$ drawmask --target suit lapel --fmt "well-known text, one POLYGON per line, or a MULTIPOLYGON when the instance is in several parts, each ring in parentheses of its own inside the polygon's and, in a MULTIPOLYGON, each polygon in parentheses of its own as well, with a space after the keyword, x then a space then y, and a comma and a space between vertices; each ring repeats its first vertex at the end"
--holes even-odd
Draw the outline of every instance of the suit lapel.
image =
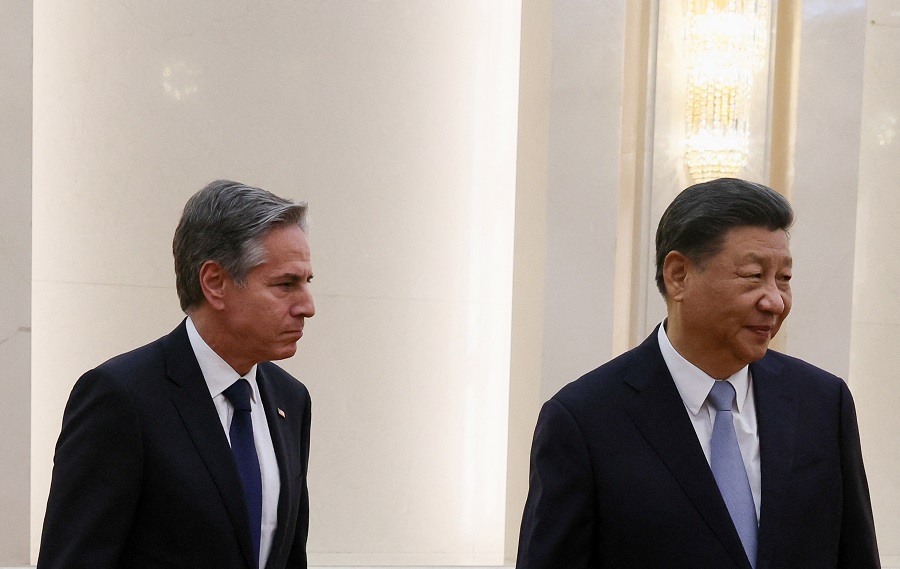
POLYGON ((291 501, 291 494, 294 490, 292 477, 287 466, 288 454, 288 434, 285 427, 285 418, 279 414, 278 400, 275 387, 267 376, 263 366, 258 366, 257 371, 257 382, 260 390, 261 400, 264 408, 278 466, 280 482, 280 489, 277 510, 277 517, 278 521, 273 538, 272 547, 269 557, 270 562, 281 557, 281 548, 287 542, 285 521, 289 516, 288 508, 291 501))
POLYGON ((781 364, 765 357, 750 366, 754 389, 760 449, 761 487, 761 502, 759 540, 759 563, 757 569, 767 569, 762 560, 771 559, 775 551, 778 538, 781 532, 780 521, 785 518, 785 509, 789 501, 787 493, 794 454, 796 415, 798 408, 798 398, 795 387, 781 375, 781 364))
POLYGON ((751 569, 742 544, 719 491, 682 400, 660 351, 655 331, 648 339, 634 351, 641 363, 631 368, 632 372, 623 380, 636 391, 634 397, 627 402, 627 411, 632 420, 672 474, 708 525, 712 532, 717 536, 739 567, 751 569))
POLYGON ((243 490, 225 433, 187 335, 184 322, 166 338, 165 351, 169 379, 180 388, 173 391, 172 400, 196 449, 218 489, 226 509, 234 526, 246 560, 250 567, 256 567, 246 508, 243 498, 243 490))

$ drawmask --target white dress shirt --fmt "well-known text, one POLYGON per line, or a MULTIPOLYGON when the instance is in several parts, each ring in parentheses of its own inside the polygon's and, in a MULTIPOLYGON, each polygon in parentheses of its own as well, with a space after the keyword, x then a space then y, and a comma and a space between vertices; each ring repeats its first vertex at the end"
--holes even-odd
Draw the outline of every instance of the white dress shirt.
MULTIPOLYGON (((717 411, 714 406, 708 404, 707 398, 716 380, 691 363, 675 350, 666 335, 665 322, 659 327, 658 340, 663 357, 676 385, 705 455, 707 462, 710 461, 710 444, 717 411)), ((759 444, 755 402, 749 368, 746 366, 727 379, 735 388, 736 396, 733 418, 736 435, 749 481, 758 520, 760 511, 761 481, 759 444)))
POLYGON ((280 478, 277 461, 264 409, 261 402, 256 376, 257 366, 253 366, 247 374, 241 376, 217 354, 208 345, 199 334, 189 316, 186 323, 188 337, 205 379, 223 428, 230 444, 229 428, 233 414, 233 407, 222 392, 243 376, 251 384, 251 418, 255 444, 260 465, 262 485, 262 516, 259 567, 264 567, 271 551, 273 537, 277 522, 277 508, 280 490, 280 478))

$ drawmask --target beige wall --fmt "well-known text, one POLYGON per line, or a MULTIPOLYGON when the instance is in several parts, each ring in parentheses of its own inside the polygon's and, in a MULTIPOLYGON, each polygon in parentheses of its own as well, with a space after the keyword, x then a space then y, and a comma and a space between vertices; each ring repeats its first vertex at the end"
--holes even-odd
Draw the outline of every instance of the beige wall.
POLYGON ((3 406, 0 416, 0 491, 0 563, 23 564, 28 562, 30 458, 31 300, 31 136, 32 16, 30 0, 8 0, 0 3, 0 68, 3 72, 3 103, 0 107, 0 194, 0 257, 3 261, 0 277, 0 366, 2 370, 3 406))

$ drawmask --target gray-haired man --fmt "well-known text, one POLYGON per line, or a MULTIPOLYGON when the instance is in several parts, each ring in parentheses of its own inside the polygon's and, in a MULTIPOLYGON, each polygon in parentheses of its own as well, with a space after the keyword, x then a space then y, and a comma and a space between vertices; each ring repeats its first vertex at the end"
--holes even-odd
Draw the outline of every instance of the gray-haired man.
POLYGON ((292 357, 306 320, 316 312, 309 286, 312 272, 306 229, 306 205, 293 203, 263 190, 221 179, 208 185, 187 202, 173 242, 177 293, 187 317, 173 332, 148 345, 116 357, 84 374, 74 387, 65 411, 59 439, 38 564, 41 569, 180 568, 305 568, 309 510, 306 477, 309 450, 310 400, 307 388, 270 361, 292 357))

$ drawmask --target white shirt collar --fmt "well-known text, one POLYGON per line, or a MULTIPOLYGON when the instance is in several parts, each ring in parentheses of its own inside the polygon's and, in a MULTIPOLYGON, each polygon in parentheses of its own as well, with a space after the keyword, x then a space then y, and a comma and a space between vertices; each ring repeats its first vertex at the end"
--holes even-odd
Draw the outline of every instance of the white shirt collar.
POLYGON ((188 337, 208 387, 211 397, 215 398, 241 377, 246 378, 251 386, 251 397, 254 403, 259 401, 256 377, 257 366, 255 363, 248 373, 242 376, 238 373, 213 350, 201 337, 190 317, 185 320, 188 337))
MULTIPOLYGON (((672 345, 665 333, 665 321, 659 326, 658 335, 658 341, 662 355, 685 405, 692 414, 697 415, 705 402, 713 385, 716 380, 704 372, 682 356, 672 345)), ((736 403, 738 414, 742 410, 750 388, 749 366, 745 366, 727 379, 734 387, 736 392, 736 403)))

